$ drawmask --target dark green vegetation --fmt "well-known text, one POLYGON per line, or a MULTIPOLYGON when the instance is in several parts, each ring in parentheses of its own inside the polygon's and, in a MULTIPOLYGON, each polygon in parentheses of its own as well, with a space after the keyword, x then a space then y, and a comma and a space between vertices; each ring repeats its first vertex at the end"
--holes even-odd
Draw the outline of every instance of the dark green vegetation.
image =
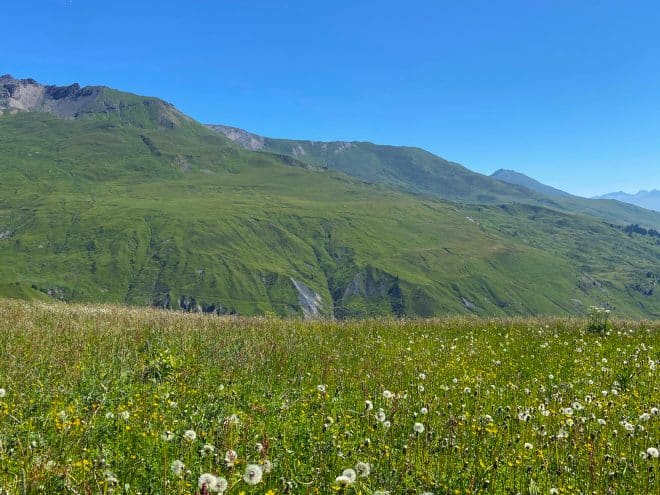
MULTIPOLYGON (((345 317, 384 314, 428 316, 447 313, 504 314, 584 314, 589 305, 609 306, 615 314, 636 317, 660 317, 660 296, 653 289, 660 279, 660 248, 652 237, 626 235, 614 218, 634 216, 632 223, 651 226, 660 216, 631 206, 600 218, 572 213, 565 204, 551 210, 555 200, 539 197, 545 207, 522 200, 534 194, 473 173, 457 165, 429 166, 455 199, 467 196, 462 203, 450 203, 419 189, 415 195, 390 187, 395 184, 369 184, 336 170, 326 170, 277 150, 262 153, 248 150, 184 116, 168 104, 103 88, 72 120, 37 112, 4 113, 0 120, 0 296, 49 297, 70 301, 109 302, 221 313, 259 314, 267 312, 345 317)), ((356 165, 375 157, 403 164, 412 154, 420 160, 441 160, 422 151, 360 144, 356 165)), ((593 202, 576 198, 591 205, 618 205, 612 201, 593 202)))

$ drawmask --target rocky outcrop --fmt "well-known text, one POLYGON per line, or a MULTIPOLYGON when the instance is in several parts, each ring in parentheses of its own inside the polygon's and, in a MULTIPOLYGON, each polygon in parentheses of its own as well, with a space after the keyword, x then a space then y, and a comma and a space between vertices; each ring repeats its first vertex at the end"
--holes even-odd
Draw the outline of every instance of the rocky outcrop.
POLYGON ((9 75, 0 76, 0 108, 4 109, 34 112, 44 112, 51 113, 61 118, 76 118, 80 112, 97 98, 101 91, 102 87, 88 87, 82 88, 77 83, 67 86, 43 86, 33 79, 16 79, 9 75))
POLYGON ((265 149, 265 141, 263 137, 238 128, 222 125, 207 125, 207 127, 226 136, 227 138, 245 148, 252 151, 257 151, 265 149))
POLYGON ((0 114, 23 112, 40 112, 49 113, 63 119, 73 119, 98 116, 102 118, 116 117, 128 124, 140 127, 153 127, 174 128, 192 120, 180 112, 172 105, 157 98, 142 97, 113 90, 103 86, 90 86, 82 87, 77 83, 66 86, 43 85, 32 79, 17 79, 9 75, 0 76, 0 114))
POLYGON ((303 283, 292 278, 291 281, 294 285, 298 293, 298 300, 305 319, 313 319, 321 317, 323 314, 323 304, 321 296, 312 290, 303 283))

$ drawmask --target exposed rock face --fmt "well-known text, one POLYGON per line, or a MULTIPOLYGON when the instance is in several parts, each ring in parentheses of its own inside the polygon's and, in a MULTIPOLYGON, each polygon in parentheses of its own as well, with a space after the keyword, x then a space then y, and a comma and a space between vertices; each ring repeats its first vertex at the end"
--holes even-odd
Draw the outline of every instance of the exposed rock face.
POLYGON ((309 319, 318 318, 322 315, 323 305, 321 296, 312 290, 303 283, 291 278, 291 281, 294 285, 298 293, 298 299, 304 318, 309 319))
POLYGON ((211 129, 224 134, 227 138, 245 148, 252 151, 258 151, 264 149, 265 146, 264 137, 250 133, 244 130, 230 126, 220 125, 206 125, 211 129))
POLYGON ((76 83, 66 86, 43 85, 32 79, 17 79, 9 75, 0 76, 0 115, 7 113, 12 114, 19 112, 45 112, 64 119, 75 119, 83 117, 101 116, 103 118, 114 116, 120 118, 123 122, 140 127, 156 127, 174 128, 192 120, 180 112, 172 105, 157 98, 143 97, 121 92, 102 86, 90 86, 82 87, 76 83))
POLYGON ((10 110, 46 112, 51 113, 61 118, 76 118, 82 110, 96 99, 101 92, 102 87, 86 87, 82 88, 76 83, 69 86, 43 86, 33 79, 16 79, 9 75, 0 76, 0 109, 10 110))

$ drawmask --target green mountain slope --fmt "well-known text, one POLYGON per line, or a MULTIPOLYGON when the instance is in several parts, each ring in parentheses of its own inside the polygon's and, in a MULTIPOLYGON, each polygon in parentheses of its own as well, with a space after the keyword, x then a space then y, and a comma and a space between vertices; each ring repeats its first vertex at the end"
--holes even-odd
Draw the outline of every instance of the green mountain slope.
POLYGON ((384 186, 368 184, 339 172, 312 167, 285 155, 248 151, 192 120, 181 120, 174 125, 163 124, 161 111, 130 118, 103 109, 68 119, 37 111, 3 112, 0 121, 0 296, 49 297, 71 301, 102 301, 219 313, 303 315, 344 317, 383 314, 431 316, 449 313, 503 314, 582 314, 590 304, 609 305, 621 316, 660 317, 660 297, 656 291, 660 246, 648 237, 632 235, 593 218, 524 205, 489 206, 461 205, 405 193, 384 186))
POLYGON ((341 171, 372 183, 388 185, 412 193, 428 195, 462 203, 489 204, 512 202, 543 206, 572 213, 584 213, 622 224, 636 223, 649 227, 660 228, 660 214, 627 204, 606 200, 589 199, 568 195, 564 197, 537 190, 529 184, 512 183, 476 173, 456 163, 450 162, 419 148, 377 145, 369 142, 325 142, 266 138, 234 127, 218 125, 207 126, 242 146, 253 151, 268 151, 290 156, 313 165, 341 171))

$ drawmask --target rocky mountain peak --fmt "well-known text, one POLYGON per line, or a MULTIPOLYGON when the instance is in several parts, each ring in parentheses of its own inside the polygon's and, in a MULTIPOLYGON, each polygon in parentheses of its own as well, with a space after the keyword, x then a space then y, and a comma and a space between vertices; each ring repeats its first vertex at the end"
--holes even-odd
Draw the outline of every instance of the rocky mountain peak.
POLYGON ((77 83, 66 86, 42 85, 32 78, 22 79, 17 79, 7 74, 0 77, 0 109, 14 113, 19 111, 36 112, 47 112, 63 118, 76 118, 80 111, 100 93, 101 87, 87 87, 83 88, 77 83))

